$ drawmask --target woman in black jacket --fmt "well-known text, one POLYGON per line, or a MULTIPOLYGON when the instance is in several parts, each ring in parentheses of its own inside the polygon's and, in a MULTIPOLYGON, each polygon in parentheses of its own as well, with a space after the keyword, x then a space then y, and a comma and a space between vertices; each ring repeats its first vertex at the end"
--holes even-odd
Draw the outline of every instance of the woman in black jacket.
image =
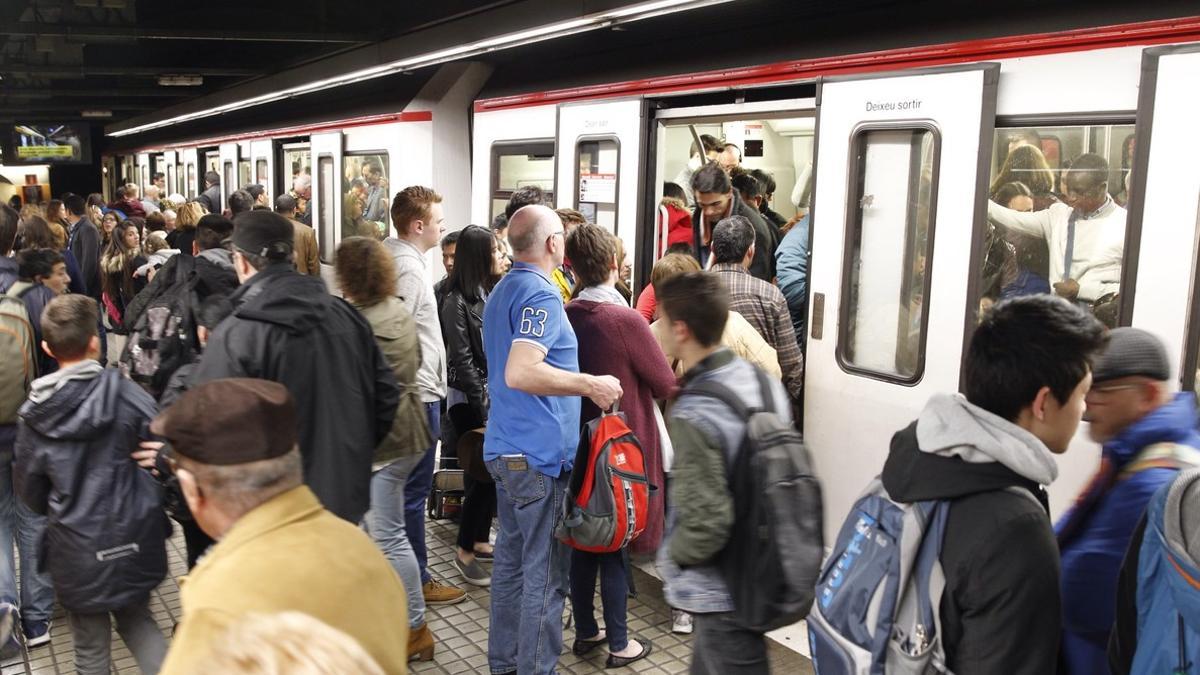
MULTIPOLYGON (((469 431, 485 426, 489 408, 487 364, 482 341, 482 316, 487 295, 507 268, 507 261, 493 232, 483 227, 471 225, 463 229, 458 239, 453 270, 447 281, 439 314, 447 352, 449 393, 447 400, 448 419, 453 428, 448 437, 457 438, 469 431)), ((490 586, 490 576, 480 567, 478 559, 491 560, 492 550, 488 542, 491 523, 496 507, 495 483, 475 480, 469 473, 464 475, 465 491, 455 562, 465 581, 478 586, 490 586)))

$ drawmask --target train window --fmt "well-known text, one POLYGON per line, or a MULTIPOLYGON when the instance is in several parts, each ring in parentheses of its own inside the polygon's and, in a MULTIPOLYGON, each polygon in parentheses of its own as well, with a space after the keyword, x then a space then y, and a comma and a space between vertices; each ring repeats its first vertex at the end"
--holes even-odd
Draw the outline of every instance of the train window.
POLYGON ((534 186, 541 188, 544 192, 548 202, 553 205, 555 144, 552 140, 512 143, 498 143, 492 145, 491 172, 491 219, 503 213, 513 192, 523 187, 534 186))
POLYGON ((172 193, 177 192, 177 165, 173 164, 166 164, 166 181, 167 193, 159 195, 163 198, 172 193))
POLYGON ((224 202, 233 191, 237 189, 234 179, 235 179, 234 166, 232 161, 226 161, 224 167, 224 180, 222 200, 224 202))
POLYGON ((256 167, 255 171, 256 179, 256 183, 262 186, 270 197, 273 191, 269 178, 268 163, 266 159, 261 158, 256 160, 256 167))
POLYGON ((601 226, 615 233, 617 225, 617 204, 620 150, 620 143, 615 137, 605 138, 579 139, 576 148, 576 177, 575 208, 581 212, 587 221, 601 226))
POLYGON ((369 236, 382 241, 387 235, 390 223, 390 201, 388 195, 389 160, 386 153, 369 152, 357 154, 346 154, 343 159, 342 210, 341 237, 356 236, 369 236))
POLYGON ((937 133, 932 127, 878 128, 859 129, 852 142, 851 177, 853 183, 848 207, 852 224, 848 229, 845 251, 838 360, 846 370, 901 383, 916 383, 923 373, 927 319, 928 271, 932 249, 937 176, 935 170, 939 145, 937 133))
POLYGON ((185 196, 190 199, 196 196, 197 181, 195 164, 189 162, 187 165, 187 180, 185 196))
POLYGON ((238 161, 238 183, 232 189, 239 189, 252 183, 251 163, 249 159, 238 161))
POLYGON ((219 150, 214 149, 205 153, 207 167, 206 171, 220 171, 220 167, 219 150))
POLYGON ((327 156, 320 156, 318 162, 318 177, 317 186, 320 211, 316 220, 313 224, 317 231, 319 239, 318 248, 323 259, 327 263, 332 263, 334 250, 333 243, 334 219, 334 200, 337 192, 335 188, 335 170, 333 157, 327 156))
POLYGON ((981 312, 1000 299, 1038 293, 1056 293, 1094 312, 1097 318, 1110 327, 1116 326, 1120 311, 1120 281, 1124 258, 1125 222, 1135 136, 1133 124, 1102 124, 1002 128, 995 131, 988 209, 988 225, 983 237, 977 303, 981 312))

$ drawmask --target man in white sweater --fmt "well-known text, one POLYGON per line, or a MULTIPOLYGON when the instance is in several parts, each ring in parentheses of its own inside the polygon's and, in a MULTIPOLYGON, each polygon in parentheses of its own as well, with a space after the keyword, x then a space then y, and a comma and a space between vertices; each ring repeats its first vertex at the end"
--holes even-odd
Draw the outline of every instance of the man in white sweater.
POLYGON ((1126 211, 1112 200, 1108 192, 1108 162, 1096 154, 1084 154, 1077 158, 1063 176, 1064 203, 1056 203, 1041 211, 1019 212, 988 201, 988 217, 993 223, 1020 233, 1041 238, 1047 242, 1049 253, 1049 279, 1056 294, 1073 301, 1091 305, 1119 292, 1125 233, 1126 211))

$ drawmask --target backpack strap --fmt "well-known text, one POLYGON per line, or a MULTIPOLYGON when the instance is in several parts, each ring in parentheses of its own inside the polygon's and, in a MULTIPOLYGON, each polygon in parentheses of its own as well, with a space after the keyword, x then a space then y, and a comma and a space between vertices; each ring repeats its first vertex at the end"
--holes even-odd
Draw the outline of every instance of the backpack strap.
POLYGON ((1164 442, 1150 445, 1144 448, 1130 463, 1123 467, 1118 475, 1116 480, 1123 480, 1143 471, 1156 468, 1164 468, 1180 470, 1185 470, 1200 466, 1200 450, 1183 444, 1171 442, 1164 442))
POLYGON ((761 411, 757 408, 751 408, 744 403, 739 396, 726 386, 716 381, 705 381, 688 388, 686 393, 699 395, 718 400, 732 409, 741 419, 748 419, 751 414, 761 411))

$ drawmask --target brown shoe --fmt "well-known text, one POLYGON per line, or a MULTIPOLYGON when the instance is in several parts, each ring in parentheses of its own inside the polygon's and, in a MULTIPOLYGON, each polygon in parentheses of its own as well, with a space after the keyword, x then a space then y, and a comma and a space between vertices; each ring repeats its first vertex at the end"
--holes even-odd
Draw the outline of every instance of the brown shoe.
POLYGON ((435 641, 433 636, 427 625, 423 623, 418 628, 410 629, 408 640, 408 661, 433 661, 435 646, 435 641))
POLYGON ((458 588, 441 584, 433 579, 423 584, 422 589, 426 605, 450 605, 459 603, 466 599, 466 592, 458 588))

